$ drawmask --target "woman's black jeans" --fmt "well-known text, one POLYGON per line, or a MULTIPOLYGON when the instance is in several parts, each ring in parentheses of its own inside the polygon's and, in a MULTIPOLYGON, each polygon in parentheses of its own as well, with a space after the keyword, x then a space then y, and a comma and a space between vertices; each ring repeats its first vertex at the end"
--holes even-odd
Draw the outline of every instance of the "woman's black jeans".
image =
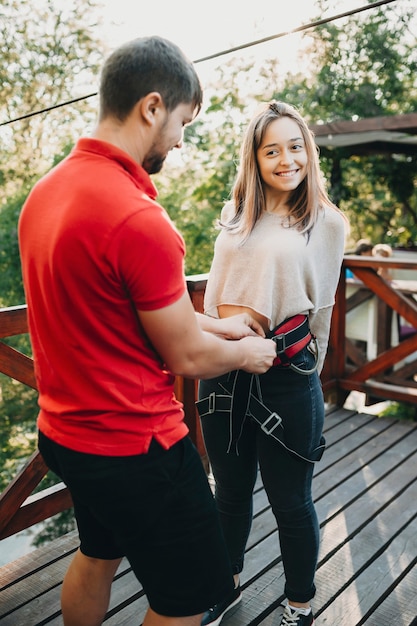
MULTIPOLYGON (((201 418, 204 440, 216 485, 215 496, 234 573, 238 573, 243 569, 244 553, 252 522, 252 496, 259 466, 264 486, 277 523, 283 563, 286 580, 285 593, 288 599, 298 602, 308 602, 315 594, 314 580, 319 548, 319 525, 312 498, 311 487, 314 463, 302 460, 287 450, 286 446, 306 456, 323 442, 324 401, 318 373, 307 376, 301 375, 286 367, 278 366, 258 377, 263 403, 282 417, 285 446, 268 435, 248 416, 245 420, 241 436, 238 443, 238 453, 233 452, 227 453, 229 441, 229 415, 215 411, 201 418)), ((213 392, 224 393, 222 387, 235 372, 224 376, 199 382, 199 398, 205 398, 213 392)), ((314 364, 314 358, 307 347, 297 357, 297 365, 309 369, 314 364)))

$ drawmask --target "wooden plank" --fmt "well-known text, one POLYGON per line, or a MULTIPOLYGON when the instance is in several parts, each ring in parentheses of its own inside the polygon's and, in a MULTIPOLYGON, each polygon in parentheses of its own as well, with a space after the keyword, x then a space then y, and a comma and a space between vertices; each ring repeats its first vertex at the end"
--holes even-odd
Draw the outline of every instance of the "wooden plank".
MULTIPOLYGON (((414 466, 416 454, 394 468, 384 471, 384 463, 376 462, 368 469, 364 481, 368 483, 368 489, 364 488, 361 497, 353 501, 349 507, 340 506, 343 495, 339 495, 334 498, 339 510, 338 515, 333 517, 324 528, 322 532, 321 557, 324 563, 319 569, 317 575, 318 592, 315 601, 326 619, 328 624, 358 624, 357 619, 364 614, 358 615, 354 612, 344 616, 345 607, 343 591, 348 585, 353 590, 358 573, 368 568, 379 555, 385 553, 396 533, 400 533, 403 527, 414 522, 416 516, 417 486, 410 471, 414 466)), ((362 596, 362 586, 356 585, 357 595, 362 596)), ((369 595, 369 589, 367 585, 365 590, 369 595)), ((411 548, 412 558, 416 558, 411 548)), ((366 582, 366 575, 361 581, 366 582)), ((324 504, 329 507, 329 501, 324 504)), ((351 599, 348 593, 347 598, 351 599)))
MULTIPOLYGON (((317 612, 321 622, 340 626, 364 623, 363 618, 403 573, 404 568, 411 564, 417 549, 417 519, 415 518, 403 528, 401 533, 391 540, 392 531, 383 524, 384 516, 382 515, 377 523, 372 524, 343 547, 332 561, 331 566, 319 570, 317 578, 319 583, 322 575, 321 586, 331 584, 336 593, 331 598, 331 603, 322 611, 317 612)), ((405 605, 401 606, 394 626, 408 626, 411 618, 415 616, 413 607, 407 617, 408 609, 405 605)), ((402 519, 398 507, 393 505, 394 512, 389 519, 393 522, 401 523, 402 519)), ((379 624, 375 620, 366 623, 379 624)))
MULTIPOLYGON (((373 426, 373 433, 376 425, 380 425, 380 429, 387 428, 387 424, 384 424, 383 420, 379 421, 372 415, 360 415, 356 421, 356 414, 350 410, 339 410, 330 416, 326 417, 324 430, 332 446, 341 441, 346 441, 346 435, 349 433, 358 433, 370 422, 373 426)), ((263 488, 260 475, 259 475, 255 486, 253 502, 253 519, 251 533, 248 540, 247 549, 249 549, 255 544, 261 541, 268 534, 276 532, 276 523, 274 518, 270 511, 270 507, 266 493, 263 488)), ((333 456, 329 457, 329 452, 326 450, 324 457, 316 466, 316 472, 322 473, 326 464, 333 464, 334 460, 333 456)), ((359 438, 361 442, 365 437, 369 440, 370 434, 363 431, 359 438)), ((385 447, 393 444, 393 439, 391 436, 387 441, 385 447)), ((339 456, 336 448, 335 459, 339 456)), ((336 472, 331 475, 336 476, 336 472)), ((390 423, 395 424, 392 420, 390 423)), ((350 452, 352 448, 348 448, 350 452)))
POLYGON ((17 475, 5 489, 0 496, 1 518, 0 523, 0 539, 7 535, 3 535, 4 530, 20 506, 31 493, 46 473, 47 469, 42 457, 38 451, 35 451, 29 458, 17 475))
POLYGON ((8 345, 0 342, 0 356, 1 372, 7 376, 29 386, 34 389, 37 389, 33 364, 33 360, 27 356, 8 345))
MULTIPOLYGON (((417 328, 417 304, 409 295, 410 292, 408 288, 406 294, 401 292, 401 285, 402 281, 398 281, 388 282, 376 273, 373 269, 368 267, 359 269, 355 272, 360 280, 381 300, 385 302, 388 306, 396 311, 402 317, 413 326, 417 328)), ((386 264, 392 267, 390 262, 386 264)))
POLYGON ((326 471, 328 467, 341 460, 344 456, 348 456, 357 448, 361 447, 368 441, 377 436, 385 430, 395 430, 390 423, 371 416, 366 419, 359 420, 353 419, 348 423, 341 424, 329 431, 325 431, 326 443, 326 449, 322 458, 316 465, 314 475, 316 478, 326 471))
MULTIPOLYGON (((338 489, 341 484, 357 472, 361 472, 365 466, 370 464, 374 459, 382 455, 410 433, 416 430, 416 426, 411 423, 398 423, 394 421, 385 419, 374 419, 368 415, 369 421, 361 420, 360 427, 348 432, 350 436, 345 435, 340 437, 342 431, 333 429, 333 433, 337 435, 336 440, 333 444, 331 450, 325 452, 323 459, 316 466, 315 476, 313 482, 313 493, 316 504, 320 499, 325 498, 327 493, 338 489)), ((247 545, 248 549, 254 544, 259 542, 268 534, 276 531, 276 524, 271 512, 265 491, 262 490, 255 495, 254 502, 254 514, 251 532, 247 545)), ((407 453, 414 450, 414 442, 404 444, 407 453)), ((401 448, 393 451, 399 455, 404 454, 401 448)))
MULTIPOLYGON (((322 136, 344 134, 350 134, 382 130, 403 130, 403 132, 409 132, 412 134, 416 134, 417 118, 417 112, 397 115, 380 116, 369 118, 364 118, 356 121, 346 120, 339 120, 323 124, 314 124, 310 126, 316 136, 322 136)), ((353 258, 361 258, 356 256, 353 258)))
MULTIPOLYGON (((40 548, 36 549, 29 554, 21 557, 10 563, 0 567, 0 592, 24 579, 32 573, 48 566, 48 564, 73 553, 77 548, 79 543, 77 531, 72 531, 40 548)), ((4 605, 0 605, 2 609, 4 605)))
POLYGON ((26 500, 13 516, 11 520, 1 531, 0 536, 0 540, 15 534, 49 518, 73 506, 72 499, 68 489, 62 482, 30 496, 26 500))
POLYGON ((130 567, 126 567, 122 575, 117 575, 113 583, 110 604, 108 613, 104 622, 105 626, 125 626, 123 625, 137 626, 142 623, 144 617, 149 605, 146 597, 140 584, 133 573, 130 567))
MULTIPOLYGON (((283 612, 284 608, 278 607, 278 609, 274 610, 273 613, 267 615, 265 619, 264 619, 260 622, 258 622, 259 626, 280 626, 283 612)), ((317 626, 320 624, 316 621, 317 626)))
POLYGON ((416 560, 411 565, 411 569, 406 570, 405 575, 401 578, 399 583, 392 589, 387 597, 375 607, 370 616, 365 616, 366 622, 361 621, 360 623, 378 626, 391 626, 401 624, 411 626, 417 624, 417 596, 416 592, 417 586, 417 573, 416 560))
POLYGON ((345 347, 346 355, 351 362, 359 368, 360 367, 364 366, 367 361, 365 351, 357 346, 354 342, 346 338, 345 343, 345 347))
POLYGON ((1 338, 28 333, 27 314, 27 304, 0 309, 0 338, 1 338))
POLYGON ((139 583, 131 572, 130 575, 123 580, 121 588, 126 592, 126 601, 123 602, 121 597, 115 593, 116 590, 112 589, 112 600, 110 610, 104 623, 107 626, 137 626, 142 623, 148 607, 148 603, 146 597, 143 592, 139 592, 139 583))
MULTIPOLYGON (((69 554, 67 558, 63 558, 51 563, 48 568, 41 569, 22 580, 11 588, 4 590, 2 596, 0 623, 3 626, 16 626, 21 624, 25 626, 38 626, 58 619, 57 623, 62 624, 60 604, 60 597, 63 578, 73 554, 69 554)), ((138 594, 143 597, 143 590, 134 576, 126 559, 124 559, 121 564, 115 577, 112 590, 110 610, 114 610, 114 605, 129 601, 129 597, 138 594), (131 580, 130 586, 126 585, 126 580, 131 580)), ((147 606, 146 597, 143 602, 147 606)))
MULTIPOLYGON (((417 335, 413 335, 408 338, 397 345, 382 353, 378 357, 359 368, 349 374, 348 380, 357 382, 358 383, 366 380, 384 372, 398 363, 417 350, 417 335)), ((355 388, 360 390, 359 385, 355 388)))
MULTIPOLYGON (((236 611, 231 615, 226 615, 222 622, 222 626, 248 626, 260 624, 264 624, 263 620, 275 610, 285 600, 282 591, 284 584, 284 575, 282 564, 279 563, 264 571, 257 579, 248 585, 243 585, 242 601, 238 606, 236 611)), ((279 613, 282 614, 282 608, 279 613)))
MULTIPOLYGON (((314 601, 315 612, 319 615, 318 624, 349 626, 363 624, 349 613, 345 621, 345 604, 354 591, 359 598, 360 619, 376 626, 388 626, 389 621, 374 621, 374 613, 382 617, 395 616, 395 607, 401 607, 415 585, 415 546, 407 533, 417 515, 417 484, 414 479, 417 454, 417 424, 344 411, 331 412, 326 416, 325 427, 328 447, 322 461, 317 464, 313 483, 317 510, 322 528, 320 560, 317 576, 318 593, 314 601), (387 584, 377 568, 386 565, 384 558, 398 556, 400 546, 402 550, 400 562, 407 564, 400 572, 390 563, 387 584), (376 581, 373 587, 369 582, 369 576, 376 581), (379 564, 373 573, 373 561, 379 564), (374 589, 374 595, 370 598, 370 588, 374 589)), ((36 626, 43 624, 62 625, 59 605, 60 585, 73 551, 78 543, 75 532, 71 537, 58 540, 54 549, 50 547, 39 550, 13 564, 0 568, 0 584, 3 588, 0 618, 1 626, 17 625, 36 626)), ((284 576, 275 521, 259 476, 254 493, 254 518, 246 552, 245 567, 241 576, 243 600, 236 612, 223 620, 222 626, 278 626, 282 609, 278 606, 283 600, 284 576)), ((113 582, 110 608, 105 624, 111 626, 139 626, 148 606, 140 585, 125 559, 113 582)), ((412 618, 416 615, 413 596, 408 602, 412 618)))
POLYGON ((347 390, 358 390, 362 392, 373 396, 382 400, 390 400, 408 403, 417 403, 417 389, 409 386, 401 386, 385 382, 369 381, 363 382, 355 381, 352 379, 346 379, 339 381, 341 387, 347 390))
POLYGON ((332 313, 329 341, 326 357, 321 375, 326 400, 332 399, 334 403, 341 407, 344 403, 348 394, 339 388, 337 381, 343 377, 345 366, 345 356, 344 345, 340 346, 340 338, 345 336, 346 317, 345 294, 346 290, 345 283, 345 272, 342 268, 335 298, 335 304, 332 313))
MULTIPOLYGON (((248 600, 242 604, 233 616, 227 616, 221 624, 233 626, 255 623, 265 623, 257 621, 261 612, 271 611, 276 612, 276 605, 283 600, 283 588, 284 582, 282 564, 280 560, 280 551, 276 532, 247 550, 245 566, 241 576, 243 590, 247 591, 248 600), (266 584, 265 580, 269 576, 272 580, 266 584), (262 598, 259 594, 260 589, 262 590, 262 598), (264 586, 273 586, 268 589, 264 586)), ((320 520, 325 520, 327 513, 327 504, 325 500, 316 504, 320 520)), ((343 511, 349 503, 352 497, 351 490, 347 490, 343 499, 338 504, 343 516, 343 511)), ((362 502, 359 508, 363 515, 362 524, 369 514, 362 502)), ((345 533, 341 534, 339 527, 335 536, 340 540, 345 538, 345 533)), ((394 485, 398 486, 398 476, 393 473, 392 478, 394 485)), ((275 527, 275 522, 271 520, 272 515, 269 511, 270 519, 270 528, 275 527)), ((397 453, 401 458, 401 450, 397 449, 397 453)), ((409 442, 406 448, 408 452, 410 448, 409 442)), ((280 614, 278 610, 277 614, 278 618, 280 614)), ((337 623, 332 621, 332 625, 337 623)))
MULTIPOLYGON (((236 626, 254 624, 277 624, 282 611, 276 607, 283 599, 283 574, 281 562, 268 566, 265 555, 273 553, 277 556, 277 550, 276 546, 277 538, 270 537, 257 546, 250 554, 250 559, 242 574, 242 580, 246 582, 247 576, 252 577, 257 590, 252 590, 250 581, 246 588, 247 604, 243 603, 239 609, 233 616, 225 618, 221 625, 236 626), (257 565, 268 569, 261 576, 257 575, 256 570, 257 565), (265 617, 259 622, 259 616, 262 612, 265 617), (266 579, 269 575, 270 580, 265 588, 266 579), (262 599, 259 594, 258 589, 262 589, 262 599)), ((346 540, 346 524, 341 529, 336 517, 326 524, 329 529, 335 525, 334 532, 323 535, 322 548, 325 554, 336 549, 332 540, 329 546, 325 545, 331 538, 336 539, 339 544, 339 550, 349 550, 349 544, 345 544, 346 540)), ((390 517, 382 522, 389 538, 391 534, 392 520, 397 520, 397 524, 401 524, 398 514, 398 505, 403 509, 407 502, 417 502, 415 490, 403 494, 403 501, 393 501, 390 506, 390 517)), ((318 590, 327 588, 327 592, 319 603, 319 592, 314 601, 315 610, 320 614, 320 606, 329 601, 328 580, 334 580, 334 571, 329 572, 329 565, 322 576, 324 580, 320 582, 320 567, 325 569, 326 565, 321 565, 318 570, 317 579, 318 590)), ((364 525, 373 514, 365 504, 369 496, 366 492, 361 501, 354 500, 354 518, 359 526, 364 525)), ((320 619, 319 623, 327 623, 332 626, 351 626, 357 622, 342 619, 341 610, 337 615, 337 619, 331 618, 327 621, 320 619)), ((380 507, 380 499, 386 493, 385 482, 378 481, 376 489, 380 489, 381 495, 375 498, 375 504, 376 508, 380 507)), ((348 500, 339 503, 340 507, 339 519, 343 519, 348 514, 345 506, 348 500)), ((398 472, 390 475, 394 491, 400 483, 398 472)), ((317 505, 319 517, 323 520, 323 515, 326 511, 326 501, 317 505)), ((340 568, 343 572, 345 555, 344 554, 340 564, 340 568)), ((374 515, 374 524, 378 527, 380 520, 374 515)), ((335 585, 337 591, 342 586, 339 579, 335 585)), ((404 476, 409 476, 409 466, 404 472, 404 476)), ((371 534, 378 537, 373 529, 371 534)), ((359 554, 363 552, 360 547, 359 554)), ((377 549, 381 546, 377 543, 377 549)))
MULTIPOLYGON (((316 504, 322 528, 320 559, 325 560, 343 546, 361 530, 368 521, 377 520, 378 525, 382 518, 377 516, 387 515, 383 511, 393 503, 404 508, 401 512, 397 512, 397 516, 403 515, 411 517, 417 512, 417 505, 413 502, 407 502, 407 496, 403 496, 403 492, 409 495, 413 493, 415 488, 410 483, 410 473, 411 462, 401 464, 382 478, 376 478, 381 469, 381 464, 372 466, 367 471, 368 475, 369 488, 364 488, 359 498, 352 498, 352 492, 349 487, 356 487, 362 477, 356 477, 354 486, 351 482, 344 491, 338 490, 337 494, 330 495, 316 504)), ((396 521, 393 526, 385 531, 393 534, 396 527, 396 521)), ((391 515, 396 516, 395 506, 391 515)))
MULTIPOLYGON (((277 537, 271 536, 253 549, 247 557, 247 564, 242 574, 242 580, 245 581, 247 577, 251 577, 256 580, 256 586, 260 587, 261 583, 257 576, 256 568, 259 567, 263 568, 268 567, 266 555, 272 555, 276 558, 279 557, 279 550, 277 537)), ((229 620, 228 616, 223 623, 232 626, 238 626, 238 624, 250 624, 252 621, 242 621, 255 619, 254 615, 259 614, 260 610, 266 611, 267 596, 271 595, 271 602, 270 609, 279 619, 280 613, 275 606, 277 601, 282 601, 283 580, 281 580, 281 590, 274 585, 274 589, 268 591, 262 603, 256 594, 255 601, 256 608, 253 615, 247 606, 243 605, 229 620)), ((282 577, 282 566, 278 563, 272 566, 276 581, 282 577)), ((326 512, 325 503, 317 503, 318 512, 320 519, 323 519, 326 512)), ((361 503, 359 509, 367 520, 366 507, 361 503)), ((339 502, 342 512, 348 503, 348 499, 344 502, 339 502)), ((335 535, 339 538, 345 538, 345 534, 341 534, 339 527, 335 535)), ((398 477, 394 475, 393 478, 394 485, 398 485, 398 477)), ((406 447, 407 451, 411 450, 409 442, 406 447)), ((401 449, 396 451, 401 458, 401 449)), ((264 623, 273 623, 274 619, 264 623)), ((263 622, 255 621, 254 623, 258 624, 263 622)), ((273 563, 274 559, 273 557, 270 562, 273 563)), ((337 622, 331 622, 332 625, 337 622)), ((270 568, 266 571, 270 572, 270 568)))
MULTIPOLYGON (((355 286, 358 288, 346 298, 346 313, 348 313, 373 297, 372 292, 368 289, 356 283, 355 286)), ((348 288, 350 283, 347 283, 348 288)))
MULTIPOLYGON (((383 418, 378 418, 364 424, 341 439, 337 441, 326 450, 321 461, 316 466, 314 485, 318 488, 320 475, 329 467, 333 466, 333 471, 330 476, 325 476, 324 483, 328 489, 334 487, 345 475, 352 474, 355 468, 359 468, 370 462, 372 458, 384 454, 398 441, 405 437, 415 435, 417 428, 417 423, 403 421, 397 422, 383 418)), ((410 446, 417 445, 417 441, 414 439, 410 446)))

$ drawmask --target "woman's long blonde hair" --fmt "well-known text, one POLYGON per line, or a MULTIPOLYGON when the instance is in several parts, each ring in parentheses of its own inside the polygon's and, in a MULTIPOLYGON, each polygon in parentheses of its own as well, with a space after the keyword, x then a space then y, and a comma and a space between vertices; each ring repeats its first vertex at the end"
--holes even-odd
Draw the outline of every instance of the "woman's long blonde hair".
POLYGON ((231 220, 226 223, 220 222, 220 226, 230 231, 241 235, 244 240, 249 236, 258 220, 266 208, 263 184, 260 174, 257 159, 257 152, 263 140, 266 131, 271 122, 287 116, 298 124, 304 141, 307 155, 307 174, 298 187, 291 192, 289 199, 289 215, 291 222, 300 232, 307 233, 312 229, 318 217, 320 209, 324 206, 329 206, 339 210, 330 200, 326 191, 319 163, 318 148, 314 141, 314 135, 296 108, 283 102, 272 101, 265 104, 262 108, 251 120, 244 134, 240 154, 238 173, 231 194, 235 209, 235 213, 231 220))

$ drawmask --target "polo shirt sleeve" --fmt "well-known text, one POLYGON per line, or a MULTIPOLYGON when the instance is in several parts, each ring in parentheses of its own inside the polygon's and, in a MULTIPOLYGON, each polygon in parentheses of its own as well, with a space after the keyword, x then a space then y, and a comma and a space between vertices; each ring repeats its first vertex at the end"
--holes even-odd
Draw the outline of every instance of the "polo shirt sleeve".
POLYGON ((184 269, 185 245, 183 239, 166 212, 157 202, 149 202, 146 207, 130 215, 120 227, 112 246, 112 254, 115 255, 112 265, 117 267, 120 281, 124 284, 137 310, 156 310, 173 304, 186 292, 186 283, 184 269))

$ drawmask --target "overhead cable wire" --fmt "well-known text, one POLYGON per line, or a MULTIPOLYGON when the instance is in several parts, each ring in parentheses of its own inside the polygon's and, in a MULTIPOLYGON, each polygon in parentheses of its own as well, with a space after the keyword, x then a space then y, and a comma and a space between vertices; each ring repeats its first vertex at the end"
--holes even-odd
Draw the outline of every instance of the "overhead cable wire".
POLYGON ((234 47, 214 54, 197 59, 194 63, 197 63, 209 60, 254 46, 264 43, 292 34, 329 23, 336 20, 374 8, 380 6, 391 3, 397 0, 379 0, 379 1, 366 5, 366 6, 344 12, 328 18, 324 18, 295 28, 291 30, 286 31, 234 47))
MULTIPOLYGON (((329 23, 342 18, 357 14, 370 9, 392 3, 398 0, 379 0, 370 4, 325 18, 300 26, 290 30, 256 40, 203 57, 192 62, 196 64, 210 60, 264 43, 289 35, 329 23)), ((96 96, 98 92, 94 92, 59 104, 53 105, 40 110, 34 111, 0 123, 0 127, 35 116, 96 96)))

